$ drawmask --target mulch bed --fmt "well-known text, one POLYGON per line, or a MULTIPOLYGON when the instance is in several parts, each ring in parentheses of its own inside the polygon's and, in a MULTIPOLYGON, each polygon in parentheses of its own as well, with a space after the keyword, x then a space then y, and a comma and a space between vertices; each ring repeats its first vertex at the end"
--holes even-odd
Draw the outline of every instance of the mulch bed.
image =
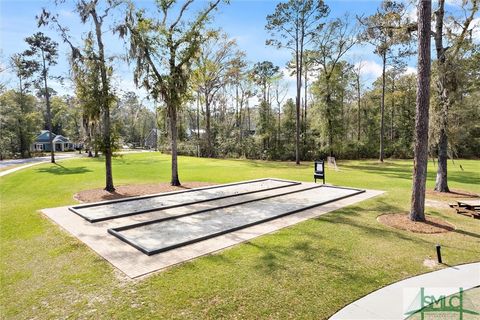
POLYGON ((463 190, 452 190, 451 188, 450 192, 445 193, 443 192, 438 192, 431 189, 427 189, 429 190, 426 190, 426 194, 427 198, 429 196, 436 199, 447 200, 451 199, 468 198, 476 198, 480 197, 478 194, 470 192, 463 190))
POLYGON ((117 199, 129 197, 160 193, 165 192, 175 191, 188 189, 213 185, 212 183, 204 182, 187 182, 178 187, 172 186, 168 183, 152 184, 125 185, 121 186, 116 186, 116 190, 112 193, 106 191, 102 189, 97 189, 85 190, 75 194, 74 199, 82 203, 86 203, 117 199))
POLYGON ((384 214, 377 217, 378 221, 383 224, 398 229, 410 231, 416 233, 432 234, 449 232, 455 230, 455 227, 451 224, 441 219, 432 217, 430 216, 426 216, 426 221, 422 222, 410 221, 408 214, 400 213, 394 213, 392 214, 384 214))

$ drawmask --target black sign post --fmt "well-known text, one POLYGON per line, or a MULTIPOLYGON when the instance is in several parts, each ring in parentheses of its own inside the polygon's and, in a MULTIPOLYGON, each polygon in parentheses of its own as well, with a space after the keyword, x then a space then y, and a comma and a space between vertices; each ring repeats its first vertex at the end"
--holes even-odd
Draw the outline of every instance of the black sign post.
POLYGON ((315 184, 317 179, 321 179, 323 180, 323 184, 325 184, 325 174, 324 161, 322 160, 318 160, 316 162, 315 160, 314 175, 315 184))

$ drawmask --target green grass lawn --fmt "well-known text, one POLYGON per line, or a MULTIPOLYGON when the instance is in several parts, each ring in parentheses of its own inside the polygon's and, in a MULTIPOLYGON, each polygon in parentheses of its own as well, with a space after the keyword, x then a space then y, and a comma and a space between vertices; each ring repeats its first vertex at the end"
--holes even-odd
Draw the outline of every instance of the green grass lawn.
MULTIPOLYGON (((107 318, 264 318, 326 318, 346 304, 382 286, 413 275, 431 271, 422 265, 425 258, 435 258, 435 244, 440 243, 443 247, 444 261, 451 265, 480 260, 480 221, 444 210, 428 208, 428 213, 446 220, 456 226, 456 231, 439 235, 423 235, 392 229, 378 223, 375 218, 382 213, 408 211, 410 197, 412 161, 389 161, 381 166, 375 160, 339 162, 340 171, 327 170, 327 182, 340 185, 385 190, 386 194, 234 247, 217 254, 197 259, 155 274, 142 280, 129 280, 94 252, 39 213, 38 209, 73 204, 72 194, 81 190, 103 187, 104 165, 101 159, 84 158, 61 162, 57 165, 42 164, 0 178, 0 237, 1 241, 0 272, 0 318, 107 318)), ((180 181, 205 181, 221 183, 265 177, 275 177, 312 182, 312 163, 296 166, 292 163, 239 160, 221 160, 180 157, 180 181)), ((148 183, 169 181, 170 157, 156 153, 122 155, 114 160, 114 180, 116 184, 148 183)), ((449 164, 450 188, 480 193, 480 160, 458 160, 455 165, 449 164)), ((430 165, 428 187, 433 188, 435 168, 430 165)))

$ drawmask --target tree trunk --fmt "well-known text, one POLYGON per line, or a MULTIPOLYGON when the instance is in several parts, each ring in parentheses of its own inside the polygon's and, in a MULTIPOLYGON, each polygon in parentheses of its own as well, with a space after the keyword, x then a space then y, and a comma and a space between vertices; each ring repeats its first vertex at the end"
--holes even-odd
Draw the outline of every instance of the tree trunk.
POLYGON ((304 75, 304 122, 304 133, 303 140, 304 148, 305 148, 307 137, 307 132, 308 124, 307 117, 308 97, 307 99, 308 91, 308 73, 307 66, 305 66, 304 75))
POLYGON ((411 204, 410 219, 414 221, 425 221, 425 214, 424 210, 425 204, 425 193, 427 173, 428 153, 428 133, 429 111, 430 87, 430 68, 431 64, 430 60, 431 26, 431 0, 420 0, 418 7, 418 70, 416 108, 415 129, 414 165, 411 204))
POLYGON ((99 20, 95 10, 91 10, 91 15, 95 23, 97 42, 98 46, 100 69, 102 85, 102 99, 101 104, 103 116, 103 137, 106 175, 105 179, 106 183, 104 190, 111 192, 116 191, 113 182, 111 140, 110 131, 109 88, 104 51, 104 47, 102 39, 101 23, 99 20))
POLYGON ((243 139, 243 124, 244 120, 242 116, 243 114, 243 105, 244 101, 243 94, 242 92, 242 97, 240 102, 239 111, 239 144, 241 144, 243 139))
POLYGON ((384 121, 385 99, 385 93, 386 81, 385 77, 386 63, 386 50, 382 55, 382 85, 381 106, 381 114, 380 135, 380 144, 379 161, 382 162, 384 161, 384 121))
POLYGON ((87 138, 86 143, 88 150, 88 157, 93 157, 92 152, 92 129, 87 120, 85 126, 86 126, 86 130, 87 138))
POLYGON ((45 93, 44 92, 46 102, 47 120, 47 125, 48 129, 50 132, 49 137, 49 141, 51 148, 50 154, 51 156, 51 163, 55 163, 55 158, 54 154, 55 148, 53 142, 53 136, 52 119, 51 112, 50 99, 50 95, 48 90, 47 79, 47 74, 45 58, 43 50, 40 52, 42 53, 43 69, 42 74, 44 83, 44 87, 45 93))
POLYGON ((437 85, 440 102, 440 129, 438 145, 438 163, 435 187, 435 191, 442 192, 449 192, 448 182, 447 178, 448 142, 447 130, 448 124, 449 94, 447 87, 447 82, 446 75, 447 71, 445 49, 443 46, 443 31, 444 9, 444 4, 445 0, 439 0, 438 9, 435 13, 436 17, 435 32, 435 43, 438 67, 439 72, 437 85))
POLYGON ((395 89, 395 81, 394 76, 393 74, 392 79, 391 104, 391 122, 390 135, 390 139, 393 143, 394 137, 394 119, 395 103, 395 99, 394 95, 395 89))
POLYGON ((358 75, 356 79, 357 93, 357 106, 358 108, 357 113, 358 111, 357 118, 357 142, 360 142, 361 128, 361 96, 360 79, 360 75, 358 75))
POLYGON ((277 90, 277 99, 278 115, 277 132, 277 144, 276 146, 277 148, 278 151, 280 147, 281 135, 281 103, 279 103, 278 92, 278 87, 277 90))
POLYGON ((105 190, 109 192, 116 191, 113 183, 112 160, 112 154, 110 136, 110 111, 107 105, 103 111, 104 131, 103 133, 104 137, 103 141, 104 145, 105 158, 106 178, 106 183, 105 190))
MULTIPOLYGON (((20 150, 20 154, 22 158, 26 158, 27 154, 26 150, 27 148, 25 138, 24 128, 23 121, 23 117, 21 116, 19 117, 18 118, 19 140, 20 150)), ((20 109, 22 115, 25 113, 24 108, 25 101, 24 96, 24 92, 23 87, 22 80, 21 76, 19 76, 20 94, 20 99, 19 103, 20 109)))
POLYGON ((177 147, 177 108, 173 106, 169 106, 170 125, 171 131, 171 168, 172 172, 171 179, 171 186, 180 186, 181 184, 179 180, 178 172, 177 147))
POLYGON ((333 122, 331 110, 332 110, 332 101, 330 89, 330 76, 327 76, 325 80, 326 80, 326 95, 325 99, 326 109, 327 124, 328 136, 328 140, 329 156, 333 157, 334 156, 333 147, 333 122))
POLYGON ((300 98, 302 86, 301 73, 302 72, 300 64, 300 59, 298 56, 301 54, 297 52, 297 72, 296 95, 296 128, 295 149, 296 154, 295 152, 296 165, 300 164, 300 129, 301 125, 300 116, 301 109, 300 107, 301 103, 300 98))
MULTIPOLYGON (((446 123, 441 125, 438 147, 438 159, 436 179, 435 186, 434 190, 440 192, 449 192, 448 182, 447 177, 448 145, 448 139, 446 129, 446 123)), ((444 120, 446 120, 446 116, 444 116, 444 120)))
POLYGON ((200 157, 200 92, 197 92, 197 104, 196 117, 197 135, 197 157, 200 157))
POLYGON ((24 126, 22 122, 22 120, 20 120, 21 116, 18 120, 19 138, 20 152, 21 158, 26 158, 27 156, 27 155, 25 151, 26 150, 25 135, 23 130, 24 126))
POLYGON ((205 95, 205 101, 206 121, 206 126, 207 146, 207 157, 212 157, 213 155, 212 149, 213 149, 212 143, 211 128, 211 120, 210 103, 209 98, 207 92, 205 95))

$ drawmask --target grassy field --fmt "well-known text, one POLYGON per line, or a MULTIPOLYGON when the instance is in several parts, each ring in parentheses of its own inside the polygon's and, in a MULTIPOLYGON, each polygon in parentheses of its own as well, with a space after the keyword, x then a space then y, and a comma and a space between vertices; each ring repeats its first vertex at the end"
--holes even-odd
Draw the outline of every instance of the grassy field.
MULTIPOLYGON (((440 243, 443 247, 444 262, 452 265, 480 260, 480 221, 454 214, 448 210, 428 208, 428 213, 446 220, 456 226, 455 232, 438 235, 419 235, 389 228, 378 223, 375 217, 386 212, 408 211, 411 185, 411 161, 390 161, 382 165, 373 160, 339 162, 340 171, 327 170, 327 182, 339 185, 386 190, 386 194, 237 246, 217 254, 205 257, 174 267, 141 280, 129 280, 99 256, 39 213, 38 209, 73 204, 72 194, 81 190, 102 187, 104 179, 103 160, 86 158, 66 161, 57 165, 43 164, 0 178, 0 252, 0 318, 16 319, 79 318, 192 318, 326 318, 346 304, 382 286, 413 275, 430 271, 423 263, 424 259, 435 256, 435 244, 440 243)), ((228 182, 265 177, 273 177, 312 181, 312 163, 296 166, 290 163, 240 160, 221 160, 180 157, 180 181, 228 182)), ((116 184, 164 182, 169 180, 169 156, 153 153, 123 155, 114 160, 114 179, 116 184)), ((480 193, 480 161, 458 160, 455 165, 449 164, 449 178, 451 188, 480 193)), ((432 189, 435 168, 430 166, 428 187, 432 189)))

